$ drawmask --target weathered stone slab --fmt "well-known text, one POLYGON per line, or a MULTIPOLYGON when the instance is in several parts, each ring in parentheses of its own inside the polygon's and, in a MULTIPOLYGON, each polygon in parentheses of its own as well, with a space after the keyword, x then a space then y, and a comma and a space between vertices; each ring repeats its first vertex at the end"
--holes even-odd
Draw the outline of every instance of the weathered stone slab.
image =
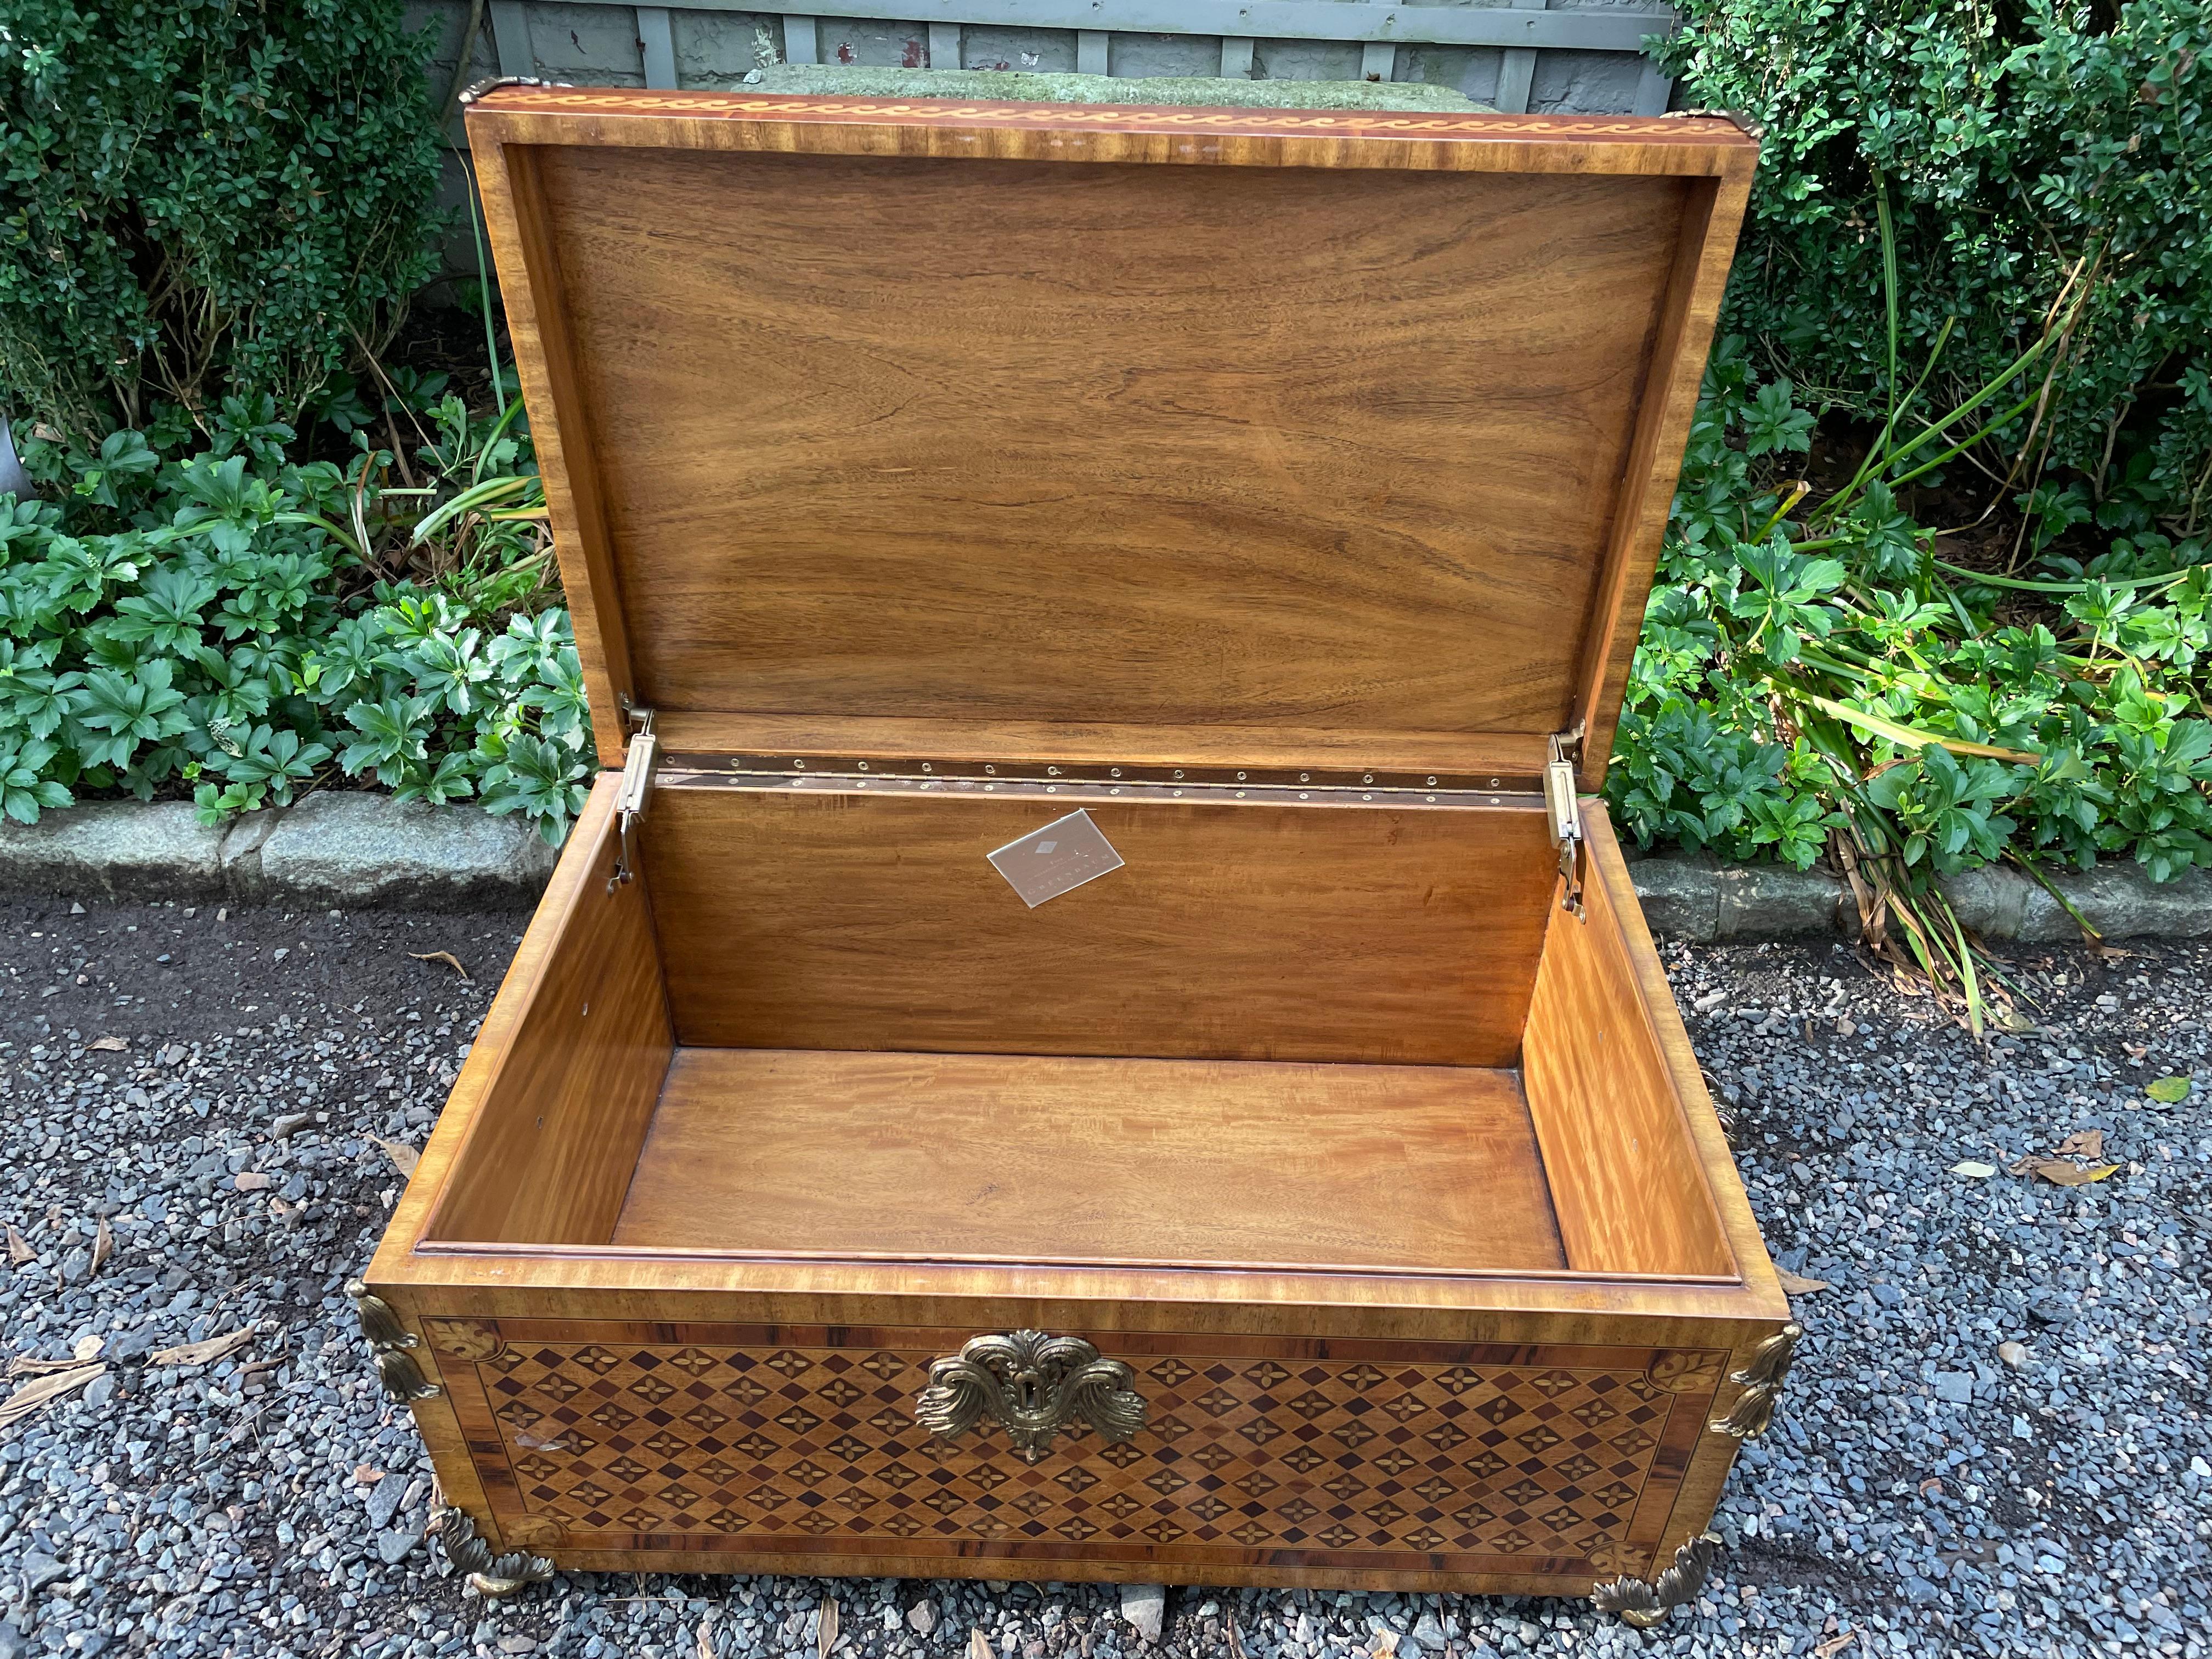
POLYGON ((289 809, 258 846, 251 896, 263 902, 436 909, 531 902, 540 894, 557 855, 519 818, 493 817, 475 807, 442 808, 368 793, 314 794, 289 809))
POLYGON ((89 803, 43 813, 36 825, 0 824, 0 890, 13 893, 137 899, 219 897, 225 892, 220 854, 225 829, 201 824, 191 803, 125 801, 89 803))
POLYGON ((2021 938, 2031 894, 2048 904, 2049 899, 2032 880, 2013 869, 1995 866, 1964 872, 1942 882, 1943 889, 1961 925, 1984 939, 2012 939, 2021 938))
POLYGON ((1848 902, 1848 888, 1831 872, 1817 868, 1803 872, 1779 864, 1726 866, 1715 871, 1717 938, 1722 939, 1832 936, 1856 927, 1856 908, 1848 902))
POLYGON ((1461 112, 1492 112, 1452 88, 1424 82, 1304 80, 1242 81, 1206 76, 1113 76, 1078 73, 922 69, 823 64, 781 64, 762 67, 744 76, 742 89, 787 94, 892 97, 942 97, 993 101, 1031 101, 1111 106, 1159 106, 1461 112))
MULTIPOLYGON (((2172 883, 2154 883, 2142 866, 2117 862, 2087 872, 2071 871, 2054 875, 2051 882, 2106 939, 2142 936, 2198 937, 2212 933, 2212 876, 2199 868, 2185 871, 2172 883)), ((2080 940, 2080 927, 2048 893, 2032 884, 2019 938, 2057 941, 2080 940)))
POLYGON ((1710 942, 1719 937, 1720 872, 1713 861, 1704 854, 1662 854, 1633 860, 1628 868, 1650 931, 1660 937, 1695 943, 1710 942))

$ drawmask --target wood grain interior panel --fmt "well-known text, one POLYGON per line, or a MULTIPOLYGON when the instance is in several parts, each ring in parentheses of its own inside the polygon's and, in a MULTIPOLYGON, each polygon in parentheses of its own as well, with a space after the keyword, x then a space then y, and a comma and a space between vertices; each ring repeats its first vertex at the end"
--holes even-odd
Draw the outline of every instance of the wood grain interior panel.
MULTIPOLYGON (((1526 1094, 1551 1181, 1569 1264, 1577 1271, 1726 1275, 1736 1272, 1675 1075, 1632 962, 1626 928, 1644 927, 1625 877, 1610 885, 1597 864, 1620 866, 1620 852, 1601 811, 1584 803, 1592 872, 1583 884, 1587 918, 1581 922, 1553 905, 1522 1051, 1526 1094)), ((1693 1080, 1697 1070, 1685 1042, 1679 1063, 1693 1080)))
POLYGON ((540 910, 559 918, 534 955, 519 954, 508 975, 537 976, 526 1008, 511 1033, 425 1231, 428 1236, 489 1242, 604 1243, 618 1212, 672 1053, 672 1038, 651 912, 643 878, 609 892, 605 880, 615 854, 614 775, 602 775, 540 910))
POLYGON ((1512 1073, 1477 1069, 683 1048, 676 1054, 613 1243, 620 1245, 986 1256, 1043 1261, 1128 1259, 1401 1267, 1554 1268, 1565 1266, 1528 1113, 1512 1073))
POLYGON ((659 710, 1401 731, 1546 732, 1570 723, 1577 658, 1690 185, 1676 179, 1060 165, 902 157, 732 155, 577 146, 543 149, 533 168, 557 242, 581 402, 591 410, 637 683, 659 710))
POLYGON ((664 790, 644 831, 678 1040, 695 1045, 1501 1066, 1516 1063, 1555 867, 1540 809, 1340 808, 1274 804, 1091 803, 1087 809, 1126 866, 1030 910, 985 856, 1068 810, 1048 799, 913 794, 664 790))

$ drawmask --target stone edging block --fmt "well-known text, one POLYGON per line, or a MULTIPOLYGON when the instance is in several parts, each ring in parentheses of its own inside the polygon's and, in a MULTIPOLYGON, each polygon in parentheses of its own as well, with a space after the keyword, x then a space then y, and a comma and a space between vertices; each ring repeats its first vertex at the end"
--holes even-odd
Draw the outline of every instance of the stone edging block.
POLYGON ((495 817, 474 805, 439 807, 364 792, 313 794, 290 807, 248 814, 227 825, 203 826, 191 803, 97 802, 43 815, 38 825, 0 824, 0 892, 135 899, 212 899, 314 907, 447 909, 534 903, 558 855, 520 817, 495 817))
MULTIPOLYGON (((1653 933, 1688 942, 1857 935, 1858 914, 1845 883, 1825 870, 1799 872, 1778 866, 1723 866, 1705 854, 1667 854, 1633 860, 1630 871, 1653 933)), ((2116 863, 2054 874, 2051 884, 2107 939, 2147 936, 2179 938, 2212 935, 2212 873, 2194 868, 2171 883, 2156 883, 2137 865, 2116 863)), ((2042 884, 2009 866, 1988 866, 1952 878, 1944 884, 1962 924, 1986 939, 2077 943, 2082 936, 2075 921, 2042 884)))

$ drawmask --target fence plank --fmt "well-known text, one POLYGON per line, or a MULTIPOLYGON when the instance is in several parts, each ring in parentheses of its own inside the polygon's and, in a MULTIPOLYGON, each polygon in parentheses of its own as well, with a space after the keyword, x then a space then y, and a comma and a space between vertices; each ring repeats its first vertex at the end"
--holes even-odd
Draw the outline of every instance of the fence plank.
MULTIPOLYGON (((1525 113, 1528 108, 1537 53, 1531 48, 1508 49, 1503 56, 1496 93, 1492 101, 1502 112, 1525 113)), ((1506 0, 1509 5, 1525 9, 1543 10, 1546 7, 1546 0, 1506 0)))
POLYGON ((1647 58, 1644 64, 1634 97, 1632 112, 1640 116, 1655 116, 1665 113, 1670 101, 1674 82, 1655 62, 1647 58))
POLYGON ((1103 76, 1110 74, 1109 32, 1087 29, 1078 31, 1077 71, 1082 74, 1103 76))
MULTIPOLYGON (((1676 21, 1671 9, 1540 11, 1497 5, 1406 5, 1373 8, 1370 20, 1340 0, 1112 0, 1115 32, 1330 40, 1379 40, 1399 43, 1518 48, 1639 52, 1644 36, 1671 32, 1676 21)), ((1106 35, 1095 27, 1104 8, 1088 0, 787 0, 820 16, 879 21, 890 11, 902 20, 1072 30, 1081 35, 1106 35)), ((781 9, 779 0, 672 0, 679 9, 773 14, 781 9)))
POLYGON ((526 9, 521 0, 489 0, 495 53, 501 76, 532 76, 536 71, 536 60, 530 37, 526 9))
POLYGON ((932 22, 927 27, 928 66, 939 69, 958 69, 962 67, 962 25, 956 22, 932 22))
POLYGON ((1360 75, 1364 81, 1389 82, 1395 79, 1397 48, 1395 44, 1388 42, 1368 42, 1364 44, 1360 75))
POLYGON ((1224 79, 1248 79, 1253 76, 1255 41, 1251 37, 1224 36, 1222 40, 1219 75, 1224 79))
POLYGON ((678 84, 670 9, 664 6, 639 6, 635 8, 638 36, 646 83, 648 88, 675 88, 678 84))
POLYGON ((820 61, 816 15, 787 15, 784 19, 784 55, 786 63, 811 64, 820 61))

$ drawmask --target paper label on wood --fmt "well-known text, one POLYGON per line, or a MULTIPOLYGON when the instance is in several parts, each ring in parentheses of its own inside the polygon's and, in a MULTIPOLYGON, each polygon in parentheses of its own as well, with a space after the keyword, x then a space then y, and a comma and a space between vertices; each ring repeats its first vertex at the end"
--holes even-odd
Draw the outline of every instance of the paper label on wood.
POLYGON ((1122 866, 1124 862, 1085 810, 1079 809, 988 854, 990 861, 1030 909, 1122 866))

